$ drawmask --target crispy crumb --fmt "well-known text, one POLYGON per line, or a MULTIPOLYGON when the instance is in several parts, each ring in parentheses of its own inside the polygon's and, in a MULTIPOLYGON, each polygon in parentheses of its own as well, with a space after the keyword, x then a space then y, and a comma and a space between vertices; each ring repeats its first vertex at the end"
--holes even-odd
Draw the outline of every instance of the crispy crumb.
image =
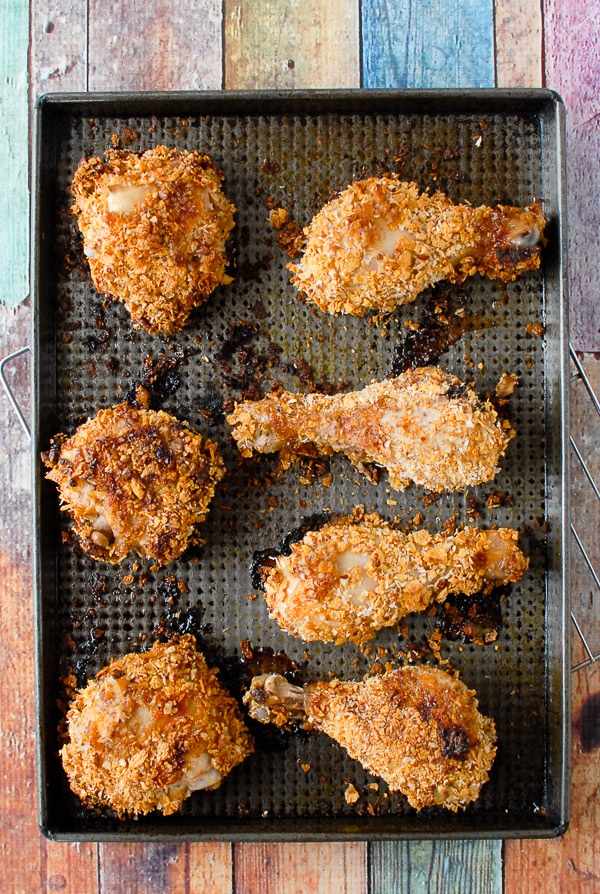
POLYGON ((347 803, 351 805, 356 803, 359 799, 360 795, 354 785, 351 782, 347 787, 345 791, 345 799, 347 803))

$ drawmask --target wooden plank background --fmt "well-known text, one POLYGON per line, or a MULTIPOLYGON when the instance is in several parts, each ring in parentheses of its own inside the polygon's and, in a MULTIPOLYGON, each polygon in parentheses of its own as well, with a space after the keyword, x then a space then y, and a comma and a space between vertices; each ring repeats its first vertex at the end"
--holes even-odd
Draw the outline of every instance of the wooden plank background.
MULTIPOLYGON (((42 92, 72 90, 265 87, 398 86, 554 86, 567 98, 569 118, 573 316, 576 344, 587 351, 599 351, 597 310, 592 299, 598 253, 598 155, 598 11, 594 6, 555 0, 510 0, 456 2, 295 0, 165 2, 161 0, 103 3, 93 0, 31 0, 30 103, 42 92)), ((434 892, 590 892, 600 885, 598 796, 600 674, 595 666, 574 678, 574 819, 571 831, 558 842, 432 842, 329 845, 179 844, 58 844, 44 840, 37 831, 34 766, 34 693, 30 515, 29 448, 2 392, 4 462, 0 471, 0 571, 2 575, 0 672, 3 680, 0 731, 2 889, 8 892, 60 891, 69 894, 104 892, 214 892, 220 894, 335 892, 382 894, 434 892)), ((28 15, 24 2, 3 0, 0 143, 7 172, 2 182, 16 184, 0 246, 0 300, 17 308, 0 310, 0 339, 7 352, 28 342, 30 314, 27 298, 27 205, 23 179, 26 133, 28 15)), ((597 596, 581 563, 574 565, 574 595, 580 618, 600 643, 597 596)), ((574 422, 598 470, 598 443, 587 401, 574 384, 574 422)), ((575 495, 586 529, 596 531, 597 506, 590 504, 585 485, 575 483, 575 495)), ((28 358, 20 358, 8 373, 27 409, 28 358)), ((598 362, 587 357, 593 379, 600 386, 598 362)))

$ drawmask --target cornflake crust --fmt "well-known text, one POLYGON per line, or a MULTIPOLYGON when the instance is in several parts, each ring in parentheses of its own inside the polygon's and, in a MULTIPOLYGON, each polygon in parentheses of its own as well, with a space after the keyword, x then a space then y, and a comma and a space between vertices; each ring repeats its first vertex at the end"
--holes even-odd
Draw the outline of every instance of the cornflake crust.
POLYGON ((166 644, 157 642, 146 654, 131 653, 113 661, 82 689, 78 691, 67 715, 68 742, 61 751, 63 765, 73 791, 89 808, 112 808, 120 818, 145 814, 158 809, 165 815, 175 813, 194 790, 217 788, 230 771, 253 751, 253 743, 236 701, 226 692, 218 680, 216 670, 209 668, 203 656, 197 651, 194 636, 183 635, 166 644))
POLYGON ((487 782, 496 752, 496 733, 494 721, 479 712, 476 694, 462 682, 439 669, 422 666, 403 668, 357 682, 334 680, 329 683, 314 683, 306 687, 306 714, 313 727, 333 738, 369 771, 384 780, 392 791, 401 791, 416 810, 439 804, 454 813, 479 797, 482 785, 487 782))
POLYGON ((94 559, 117 563, 133 552, 164 565, 177 558, 190 546, 202 543, 198 527, 205 518, 217 484, 226 471, 216 445, 166 412, 137 409, 124 402, 111 408, 100 410, 96 417, 81 425, 71 437, 60 434, 53 439, 50 450, 41 457, 50 469, 46 477, 57 484, 62 507, 72 516, 75 530, 83 550, 94 559))
POLYGON ((457 378, 435 367, 422 367, 349 393, 331 396, 314 393, 304 395, 285 392, 270 394, 261 400, 238 402, 227 419, 242 456, 249 457, 254 452, 266 453, 279 452, 283 469, 287 469, 296 456, 343 452, 360 470, 363 463, 374 463, 389 470, 389 484, 396 490, 403 490, 412 482, 436 493, 460 490, 494 479, 501 457, 515 433, 509 423, 501 420, 490 402, 480 400, 474 391, 457 378))
POLYGON ((443 193, 420 193, 417 183, 401 181, 393 175, 354 182, 321 209, 305 229, 306 247, 300 262, 286 265, 294 273, 291 282, 323 311, 361 316, 370 311, 391 312, 398 306, 414 301, 421 292, 438 281, 460 282, 476 273, 506 282, 539 267, 545 220, 540 203, 536 202, 523 209, 509 206, 490 207, 455 204, 443 193))
POLYGON ((442 602, 452 593, 471 594, 490 591, 496 586, 518 581, 528 567, 528 561, 518 547, 518 531, 504 528, 489 531, 466 526, 453 534, 431 534, 423 528, 407 534, 393 528, 378 515, 357 513, 350 517, 339 517, 291 545, 289 555, 279 555, 264 577, 265 598, 272 617, 288 632, 305 640, 340 643, 351 641, 360 645, 372 638, 381 628, 396 625, 407 613, 424 611, 434 602, 442 602))
POLYGON ((221 191, 223 175, 208 156, 195 150, 185 151, 159 146, 141 153, 121 150, 105 151, 105 161, 98 157, 82 160, 72 180, 73 212, 77 217, 93 281, 99 292, 124 302, 136 327, 155 333, 175 333, 183 328, 192 310, 200 305, 218 286, 233 281, 225 272, 226 259, 225 244, 234 225, 234 207, 221 191))

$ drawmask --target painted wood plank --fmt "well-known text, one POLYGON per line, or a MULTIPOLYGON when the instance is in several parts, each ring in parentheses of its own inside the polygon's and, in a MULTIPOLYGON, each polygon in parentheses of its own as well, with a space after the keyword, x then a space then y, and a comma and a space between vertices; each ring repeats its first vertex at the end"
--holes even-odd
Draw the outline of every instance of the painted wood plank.
POLYGON ((232 845, 228 843, 193 843, 188 846, 188 860, 189 870, 188 889, 191 894, 201 894, 201 892, 210 892, 210 894, 233 894, 233 862, 232 845))
MULTIPOLYGON (((600 890, 600 801, 599 797, 600 763, 600 665, 594 665, 573 675, 572 707, 573 725, 572 750, 572 817, 570 829, 559 841, 507 842, 505 849, 505 883, 507 892, 518 891, 524 894, 536 894, 540 891, 563 891, 572 894, 586 894, 600 890)), ((600 594, 578 549, 573 545, 571 589, 573 611, 595 655, 600 652, 600 616, 598 609, 600 594)), ((581 382, 575 380, 571 389, 571 433, 596 481, 600 481, 600 421, 594 412, 581 382)), ((600 572, 600 531, 598 527, 598 502, 577 460, 573 457, 572 492, 572 517, 591 560, 600 572)), ((600 361, 588 355, 584 363, 587 374, 596 392, 600 395, 600 361)), ((577 663, 586 657, 578 635, 573 631, 573 662, 577 663)))
MULTIPOLYGON (((0 577, 2 584, 0 603, 0 681, 0 809, 0 842, 1 890, 26 894, 39 890, 42 873, 42 851, 37 819, 37 798, 35 762, 35 705, 32 584, 31 559, 31 482, 30 447, 10 406, 4 390, 0 387, 0 448, 3 459, 0 465, 0 577)), ((13 311, 0 307, 0 343, 3 357, 27 343, 29 334, 29 309, 25 304, 13 311)), ((5 370, 15 393, 28 413, 29 358, 25 355, 5 370)))
POLYGON ((112 843, 99 845, 99 890, 105 894, 165 894, 165 892, 184 892, 188 890, 187 881, 189 870, 187 863, 187 848, 185 844, 152 842, 154 843, 112 843))
POLYGON ((27 107, 28 85, 27 73, 28 57, 28 8, 25 3, 0 0, 0 11, 2 26, 0 33, 0 158, 2 162, 3 204, 3 224, 0 236, 0 301, 9 307, 15 307, 27 298, 29 290, 28 273, 28 241, 29 219, 28 184, 28 122, 27 107))
POLYGON ((367 889, 366 849, 362 843, 347 844, 234 844, 235 894, 326 894, 363 894, 367 889))
POLYGON ((225 86, 230 89, 359 87, 359 30, 358 0, 348 0, 342 3, 336 0, 263 0, 258 4, 255 0, 225 0, 225 86))
POLYGON ((33 106, 37 97, 44 93, 51 92, 83 91, 87 89, 87 0, 36 0, 31 5, 30 67, 31 101, 33 106))
POLYGON ((221 51, 222 11, 222 0, 192 0, 188 3, 173 3, 168 0, 133 0, 127 3, 108 4, 102 0, 89 0, 89 90, 157 90, 180 89, 219 89, 222 85, 222 55, 221 51))
POLYGON ((384 842, 371 849, 369 894, 457 894, 478 894, 502 891, 501 852, 501 842, 475 841, 461 843, 450 841, 425 841, 421 842, 384 842))
POLYGON ((88 894, 98 894, 98 849, 95 843, 61 843, 45 841, 45 856, 43 864, 43 876, 42 889, 44 893, 73 894, 77 892, 88 894))
POLYGON ((495 0, 496 87, 538 87, 542 85, 542 13, 540 0, 495 0))
POLYGON ((493 0, 391 0, 363 0, 361 5, 362 59, 362 86, 373 88, 410 88, 487 87, 494 86, 494 67, 493 0))
POLYGON ((575 347, 583 351, 600 351, 600 303, 598 299, 598 258, 600 254, 600 169, 598 162, 600 147, 600 17, 597 3, 580 3, 563 0, 544 0, 545 84, 559 92, 565 101, 567 113, 567 166, 568 188, 567 196, 569 231, 569 264, 571 337, 575 347))

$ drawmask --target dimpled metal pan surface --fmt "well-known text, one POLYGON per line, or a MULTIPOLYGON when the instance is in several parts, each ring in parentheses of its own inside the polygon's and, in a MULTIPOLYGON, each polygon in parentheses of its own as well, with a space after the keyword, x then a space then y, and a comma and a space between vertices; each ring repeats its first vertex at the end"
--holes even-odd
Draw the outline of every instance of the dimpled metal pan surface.
POLYGON ((46 96, 38 102, 34 173, 35 518, 39 711, 40 822, 45 834, 56 839, 264 839, 268 840, 544 836, 560 835, 568 823, 569 679, 566 520, 569 516, 566 453, 565 324, 562 103, 550 90, 523 91, 374 91, 46 96), (85 809, 69 790, 58 756, 68 674, 80 686, 113 658, 140 649, 175 630, 189 630, 234 694, 249 670, 244 654, 263 660, 280 651, 299 665, 302 679, 359 679, 377 664, 403 664, 410 658, 436 663, 431 644, 478 694, 481 710, 495 719, 498 735, 497 759, 479 800, 457 815, 433 807, 416 813, 401 795, 391 794, 324 735, 258 736, 256 750, 216 791, 195 793, 176 816, 123 821, 85 809), (495 599, 497 637, 484 645, 452 634, 442 615, 409 616, 403 629, 382 631, 366 650, 303 643, 281 632, 251 580, 253 552, 276 546, 307 517, 325 511, 346 512, 358 504, 408 525, 420 513, 423 525, 437 531, 446 519, 518 527, 531 564, 526 576, 495 599), (383 320, 327 316, 297 297, 269 211, 282 206, 300 226, 349 181, 391 172, 464 203, 524 205, 540 198, 549 223, 542 268, 507 285, 473 277, 460 286, 435 289, 383 320), (222 412, 244 393, 264 394, 277 384, 301 392, 316 385, 355 390, 408 364, 432 360, 487 393, 506 371, 519 377, 506 411, 516 431, 495 482, 431 501, 417 488, 391 492, 385 474, 373 485, 342 456, 277 473, 277 456, 241 461, 222 412), (219 288, 176 336, 161 338, 133 328, 124 306, 99 297, 91 282, 71 208, 70 182, 80 159, 116 146, 137 151, 159 145, 205 151, 225 173, 224 191, 238 210, 229 248, 231 285, 219 288), (154 403, 220 443, 227 469, 203 529, 206 545, 161 569, 132 557, 115 567, 88 559, 71 537, 53 485, 44 479, 39 456, 56 432, 69 432, 99 409, 129 398, 144 384, 154 403), (353 805, 344 798, 350 782, 360 795, 353 805))

